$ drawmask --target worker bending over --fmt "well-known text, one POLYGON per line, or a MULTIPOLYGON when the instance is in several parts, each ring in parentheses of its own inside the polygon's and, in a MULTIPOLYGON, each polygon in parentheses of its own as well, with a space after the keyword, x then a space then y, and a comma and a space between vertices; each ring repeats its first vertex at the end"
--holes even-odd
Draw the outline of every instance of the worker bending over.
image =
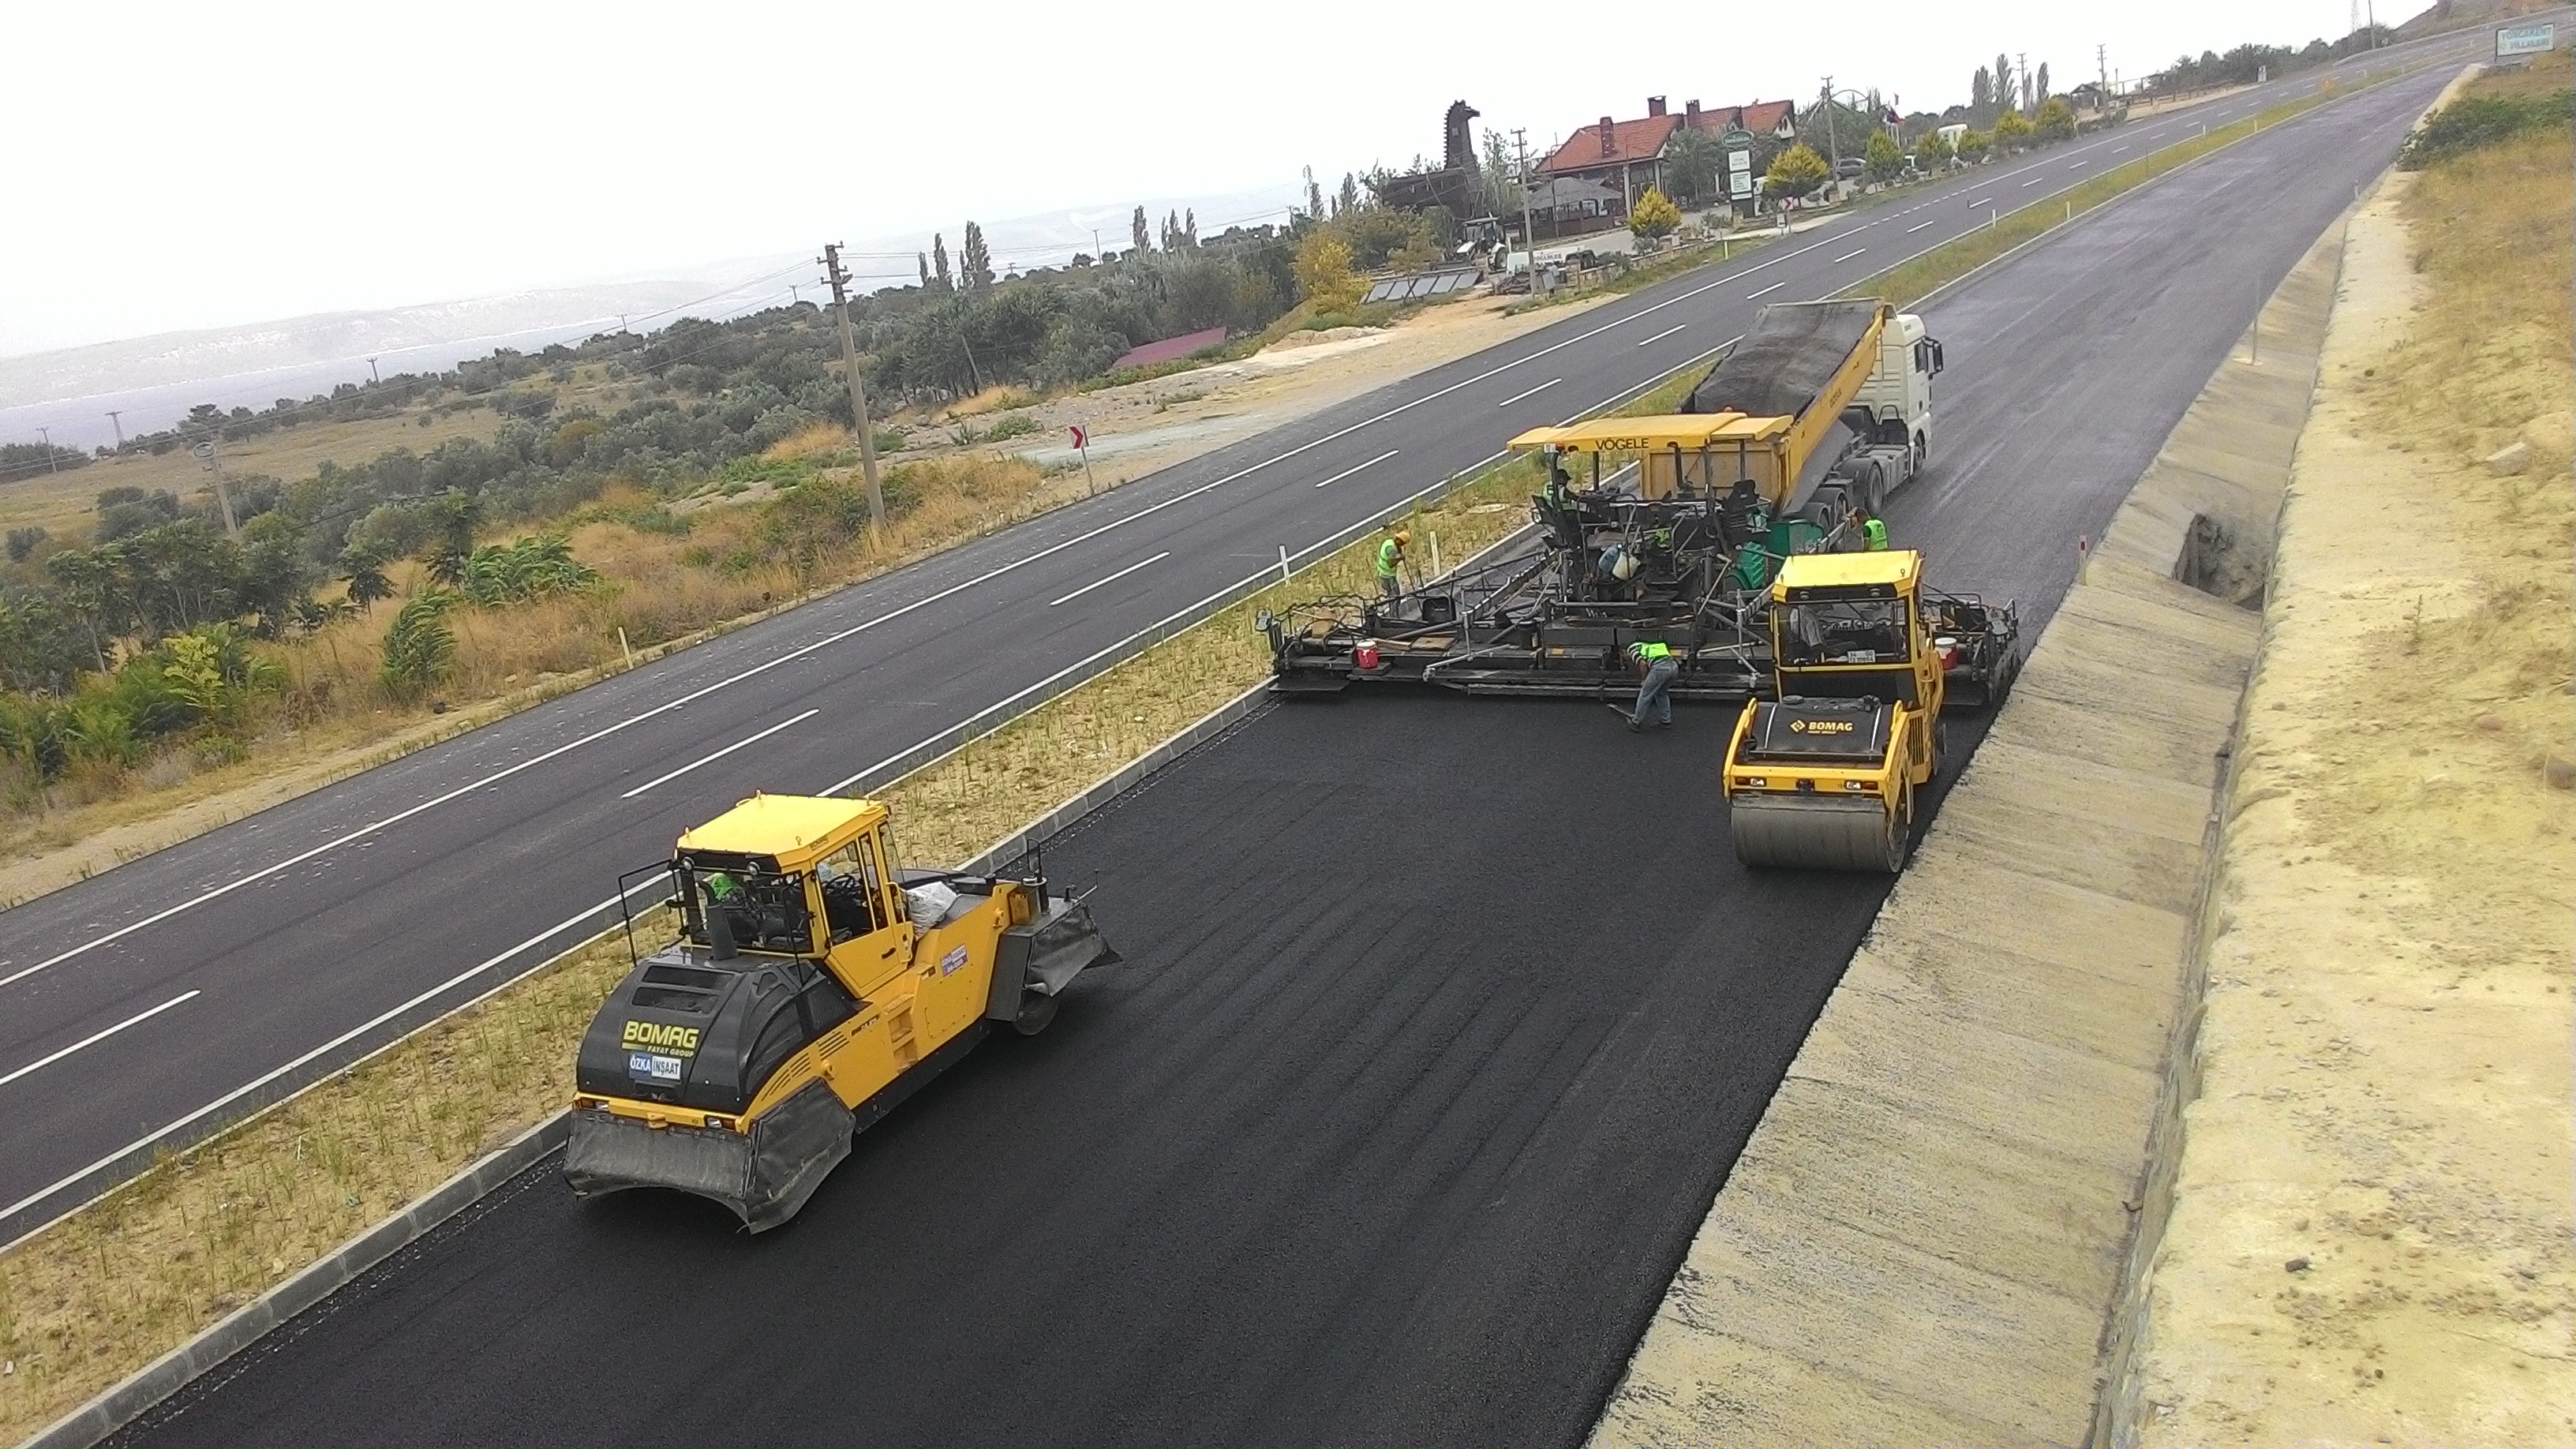
POLYGON ((1393 529, 1382 542, 1375 556, 1375 570, 1383 598, 1392 606, 1401 594, 1400 571, 1406 557, 1405 550, 1410 540, 1409 530, 1393 529))
POLYGON ((1889 547, 1889 537, 1887 528, 1883 520, 1867 509, 1855 510, 1860 526, 1865 551, 1886 551, 1889 547))
POLYGON ((1657 711, 1656 727, 1670 728, 1673 716, 1670 691, 1678 672, 1678 663, 1668 645, 1659 641, 1643 641, 1631 646, 1630 653, 1643 670, 1643 677, 1629 723, 1631 732, 1643 731, 1650 706, 1657 711))

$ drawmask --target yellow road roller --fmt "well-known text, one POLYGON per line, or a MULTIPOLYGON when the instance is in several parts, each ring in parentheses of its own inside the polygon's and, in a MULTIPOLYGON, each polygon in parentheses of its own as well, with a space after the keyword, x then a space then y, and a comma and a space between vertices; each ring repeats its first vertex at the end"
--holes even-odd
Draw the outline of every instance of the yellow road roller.
POLYGON ((873 800, 757 795, 679 838, 672 858, 645 870, 666 875, 678 938, 644 953, 599 1010, 580 1045, 564 1177, 583 1196, 641 1187, 671 1188, 723 1202, 755 1233, 788 1221, 851 1148, 853 1137, 999 1024, 1031 1036, 1051 1022, 1064 989, 1084 969, 1116 960, 1081 902, 1049 891, 1045 879, 898 871, 886 806, 873 800))
POLYGON ((1731 736, 1722 777, 1738 857, 1751 866, 1898 872, 1908 856, 1917 791, 1932 782, 1944 764, 1944 668, 1923 609, 1920 555, 1912 550, 1801 554, 1786 559, 1772 585, 1770 606, 1776 698, 1748 701, 1731 736))

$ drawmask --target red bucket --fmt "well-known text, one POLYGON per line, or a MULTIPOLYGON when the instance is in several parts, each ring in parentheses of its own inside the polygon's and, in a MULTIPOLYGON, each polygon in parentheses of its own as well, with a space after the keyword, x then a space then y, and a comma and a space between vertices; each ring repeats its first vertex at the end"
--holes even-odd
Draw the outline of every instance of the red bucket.
POLYGON ((1378 643, 1373 639, 1361 639, 1355 644, 1354 663, 1356 668, 1365 671, 1373 671, 1382 667, 1378 643))

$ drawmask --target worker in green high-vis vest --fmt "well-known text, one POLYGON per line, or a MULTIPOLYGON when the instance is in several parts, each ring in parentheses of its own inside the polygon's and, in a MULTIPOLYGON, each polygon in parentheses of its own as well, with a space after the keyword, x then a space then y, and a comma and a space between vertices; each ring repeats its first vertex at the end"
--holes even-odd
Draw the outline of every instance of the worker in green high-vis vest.
POLYGON ((1632 645, 1629 652, 1643 670, 1643 676, 1628 726, 1631 732, 1641 732, 1646 726, 1647 713, 1650 708, 1657 710, 1656 728, 1669 728, 1674 720, 1670 691, 1678 672, 1678 662, 1669 646, 1659 641, 1644 641, 1632 645))
POLYGON ((1889 536, 1885 522, 1872 512, 1862 508, 1855 513, 1859 521, 1865 551, 1886 551, 1889 547, 1889 536))
POLYGON ((1375 555, 1375 570, 1383 598, 1392 606, 1401 594, 1400 571, 1405 559, 1405 549, 1410 541, 1409 530, 1393 529, 1383 541, 1375 555))

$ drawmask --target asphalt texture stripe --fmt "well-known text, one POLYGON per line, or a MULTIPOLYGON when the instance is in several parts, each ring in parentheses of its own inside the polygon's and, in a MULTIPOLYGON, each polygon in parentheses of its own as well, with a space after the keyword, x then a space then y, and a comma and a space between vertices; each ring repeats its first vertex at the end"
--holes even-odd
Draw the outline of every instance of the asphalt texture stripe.
MULTIPOLYGON (((543 1169, 305 1315, 129 1430, 130 1442, 519 1441, 1575 1442, 1585 1433, 1722 1179, 1885 893, 1880 877, 1747 873, 1734 864, 1713 778, 1727 713, 1684 708, 1673 731, 1631 735, 1595 704, 1364 696, 1271 709, 1131 790, 1047 847, 1056 880, 1083 890, 1125 962, 1079 980, 1047 1036, 990 1041, 870 1132, 793 1225, 749 1240, 713 1205, 652 1193, 579 1204, 543 1169)), ((2024 599, 2035 631, 2119 501, 2272 286, 2387 155, 2422 97, 2400 86, 2278 130, 2093 214, 1941 298, 1929 318, 1951 357, 1952 394, 1930 472, 1887 507, 1898 540, 1926 547, 1942 581, 2024 599)), ((1952 755, 1965 758, 1981 722, 1953 721, 1952 755)))

